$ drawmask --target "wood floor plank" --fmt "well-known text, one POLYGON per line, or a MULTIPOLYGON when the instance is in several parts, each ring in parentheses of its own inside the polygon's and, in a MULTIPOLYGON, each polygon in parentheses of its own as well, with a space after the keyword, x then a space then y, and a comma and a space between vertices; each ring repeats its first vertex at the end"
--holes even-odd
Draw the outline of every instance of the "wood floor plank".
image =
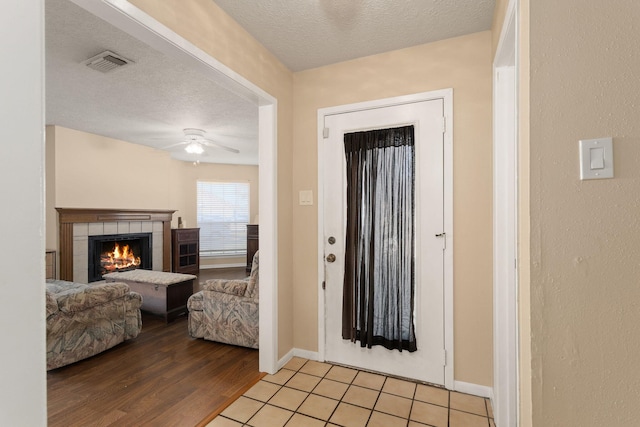
POLYGON ((47 373, 49 426, 120 426, 124 425, 193 426, 197 424, 249 383, 259 378, 257 350, 222 344, 188 337, 186 318, 180 318, 168 325, 159 317, 143 314, 143 330, 137 338, 86 360, 47 373))

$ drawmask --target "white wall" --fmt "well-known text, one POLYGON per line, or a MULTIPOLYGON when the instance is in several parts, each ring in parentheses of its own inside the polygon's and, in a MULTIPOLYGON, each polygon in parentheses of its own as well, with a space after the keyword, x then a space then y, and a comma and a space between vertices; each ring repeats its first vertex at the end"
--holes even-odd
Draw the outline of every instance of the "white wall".
POLYGON ((0 339, 2 346, 0 353, 0 426, 35 426, 46 425, 46 399, 44 269, 44 176, 43 73, 44 67, 43 38, 43 1, 4 0, 0 17, 0 57, 11 59, 11 66, 3 66, 0 70, 0 127, 3 133, 2 149, 0 157, 0 199, 3 205, 0 211, 0 234, 3 243, 0 247, 0 291, 4 303, 0 312, 0 339))

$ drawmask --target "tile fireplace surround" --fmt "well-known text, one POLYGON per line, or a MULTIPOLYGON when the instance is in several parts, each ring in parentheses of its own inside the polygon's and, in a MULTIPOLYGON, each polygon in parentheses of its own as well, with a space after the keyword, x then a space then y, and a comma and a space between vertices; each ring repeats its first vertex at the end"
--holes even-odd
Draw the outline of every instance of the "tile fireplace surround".
POLYGON ((170 232, 172 215, 176 210, 126 210, 104 209, 81 209, 55 208, 58 212, 60 237, 59 242, 60 266, 60 279, 84 283, 88 282, 88 236, 131 233, 152 232, 152 270, 159 271, 170 271, 170 232))

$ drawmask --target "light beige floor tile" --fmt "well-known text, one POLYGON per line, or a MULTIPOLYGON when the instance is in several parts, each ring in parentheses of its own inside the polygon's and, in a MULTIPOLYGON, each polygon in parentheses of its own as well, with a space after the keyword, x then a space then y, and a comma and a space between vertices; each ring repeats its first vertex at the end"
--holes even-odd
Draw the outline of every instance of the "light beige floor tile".
POLYGON ((450 408, 483 416, 487 417, 487 412, 485 404, 484 398, 467 394, 460 393, 456 392, 450 392, 450 408))
POLYGON ((328 421, 339 402, 338 401, 321 396, 314 395, 312 394, 305 400, 298 410, 298 412, 306 415, 328 421))
POLYGON ((263 405, 263 403, 241 396, 233 403, 222 412, 224 416, 240 422, 244 423, 256 413, 263 405))
POLYGON ((329 421, 345 427, 362 427, 366 426, 371 412, 371 410, 366 409, 344 403, 340 403, 329 421))
POLYGON ((489 418, 455 410, 451 409, 449 416, 449 427, 487 427, 489 418))
POLYGON ((267 402, 271 405, 281 407, 290 410, 294 411, 298 409, 298 408, 307 397, 308 393, 290 388, 284 386, 267 402))
POLYGON ((307 374, 322 377, 324 377, 327 372, 331 369, 331 365, 326 363, 314 361, 307 361, 303 367, 299 371, 307 374))
POLYGON ((272 406, 267 404, 260 409, 249 421, 247 424, 253 427, 283 427, 293 415, 293 412, 272 406))
POLYGON ((287 387, 293 388, 307 392, 311 392, 319 382, 320 382, 321 378, 314 376, 298 372, 286 383, 287 387))
POLYGON ((295 371, 283 368, 274 375, 266 375, 262 380, 278 384, 283 385, 295 374, 295 371))
POLYGON ((445 389, 430 386, 419 384, 416 390, 415 399, 420 401, 438 405, 448 407, 449 405, 449 391, 445 389))
POLYGON ((489 427, 496 427, 495 423, 493 419, 489 419, 489 427))
POLYGON ((494 418, 493 410, 492 407, 490 399, 485 399, 485 402, 489 418, 494 418))
POLYGON ((356 376, 358 372, 357 370, 338 366, 333 366, 330 370, 326 375, 325 378, 341 382, 347 383, 351 383, 356 376))
POLYGON ((357 375, 353 381, 353 384, 364 387, 377 390, 381 390, 383 385, 386 378, 385 376, 364 372, 360 371, 357 375))
POLYGON ((240 427, 244 424, 219 416, 213 420, 206 425, 205 427, 240 427))
POLYGON ((413 421, 409 421, 408 427, 431 427, 424 424, 413 421))
POLYGON ((307 361, 308 360, 303 358, 297 357, 292 357, 292 358, 288 363, 284 365, 284 368, 295 371, 298 371, 307 361))
POLYGON ((407 419, 393 416, 374 411, 371 416, 367 425, 367 427, 406 427, 407 423, 407 419))
POLYGON ((280 388, 280 385, 261 380, 244 393, 244 396, 259 400, 263 402, 267 402, 280 388))
POLYGON ((286 427, 325 427, 325 422, 296 413, 289 421, 286 425, 286 427))
POLYGON ((387 378, 384 384, 382 391, 386 393, 396 395, 407 398, 413 399, 415 393, 416 387, 416 383, 411 382, 403 380, 392 378, 387 378))
POLYGON ((374 408, 377 411, 408 419, 411 411, 412 400, 384 393, 381 393, 374 408))
POLYGON ((439 406, 417 401, 414 401, 411 412, 410 420, 438 427, 447 427, 448 423, 448 408, 439 406))
POLYGON ((348 387, 348 384, 342 383, 335 381, 324 379, 314 388, 313 393, 334 399, 339 400, 343 397, 348 387))
POLYGON ((379 391, 365 388, 357 386, 351 385, 342 400, 347 403, 348 403, 370 409, 373 409, 380 393, 379 391))

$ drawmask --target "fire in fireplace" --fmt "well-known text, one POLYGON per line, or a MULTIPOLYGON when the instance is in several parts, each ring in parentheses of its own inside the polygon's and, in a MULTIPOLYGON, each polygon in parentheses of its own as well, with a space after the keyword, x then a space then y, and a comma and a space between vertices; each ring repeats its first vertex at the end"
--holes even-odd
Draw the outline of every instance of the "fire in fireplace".
POLYGON ((111 272, 122 271, 139 268, 146 269, 151 269, 152 233, 127 234, 92 236, 89 237, 88 276, 89 282, 102 280, 103 275, 111 272))
POLYGON ((108 272, 123 271, 137 268, 141 263, 141 258, 135 254, 129 245, 125 245, 121 248, 119 243, 115 241, 113 251, 102 253, 100 255, 100 267, 108 272))

